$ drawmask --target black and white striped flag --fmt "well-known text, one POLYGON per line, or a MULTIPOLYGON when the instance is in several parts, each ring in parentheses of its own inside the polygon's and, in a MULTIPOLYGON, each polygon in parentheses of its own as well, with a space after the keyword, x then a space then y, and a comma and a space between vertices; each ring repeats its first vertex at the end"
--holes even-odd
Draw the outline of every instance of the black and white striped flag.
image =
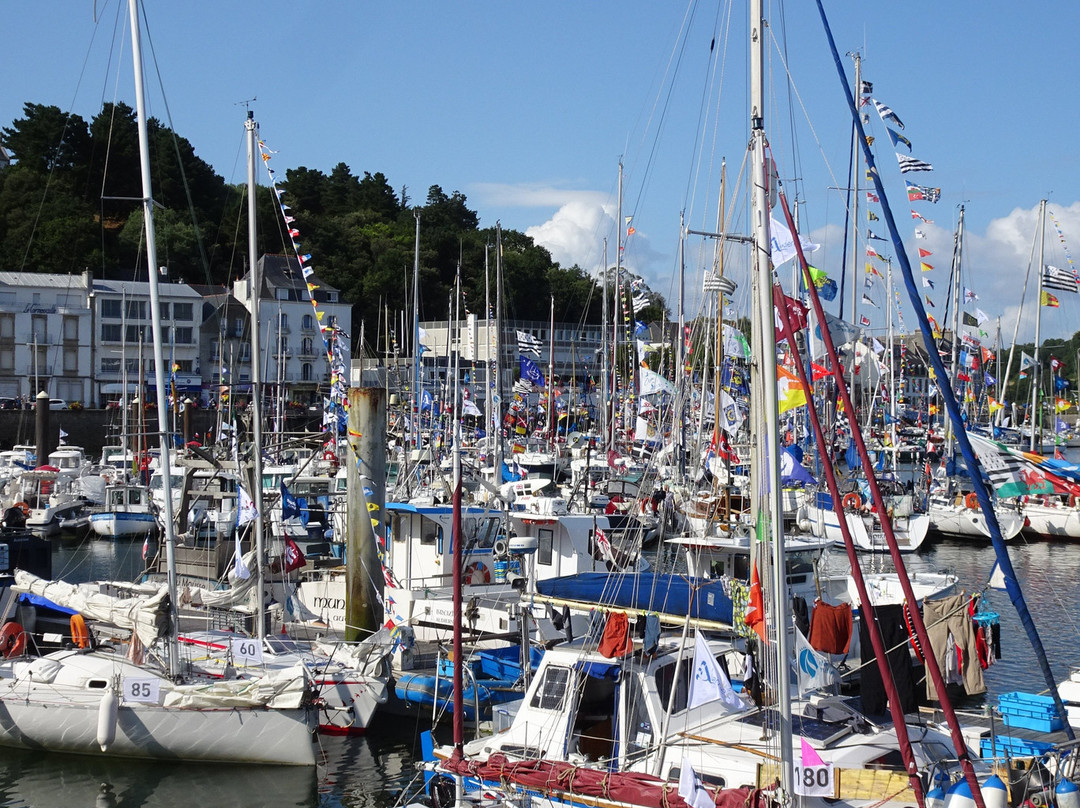
POLYGON ((632 300, 634 312, 637 312, 643 309, 649 305, 649 298, 646 294, 642 293, 634 296, 632 300))
POLYGON ((522 378, 515 382, 512 388, 513 393, 524 396, 533 390, 533 384, 526 379, 522 378))
POLYGON ((1071 293, 1078 293, 1076 277, 1069 271, 1052 265, 1045 265, 1043 277, 1043 287, 1071 293))
POLYGON ((531 334, 518 330, 516 332, 518 344, 518 351, 522 354, 531 353, 538 358, 541 356, 542 343, 540 339, 531 334))
POLYGON ((900 167, 901 173, 906 173, 916 171, 933 171, 932 165, 923 161, 917 159, 913 157, 904 155, 897 153, 896 156, 900 167))

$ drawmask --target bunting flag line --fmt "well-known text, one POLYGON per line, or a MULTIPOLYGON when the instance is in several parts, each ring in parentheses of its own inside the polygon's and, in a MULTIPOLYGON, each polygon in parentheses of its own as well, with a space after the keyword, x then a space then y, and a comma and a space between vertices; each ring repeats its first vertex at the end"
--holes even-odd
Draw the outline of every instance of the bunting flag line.
POLYGON ((517 329, 516 333, 519 354, 532 354, 540 359, 541 354, 542 344, 541 340, 533 335, 517 329))
POLYGON ((1077 281, 1073 274, 1066 270, 1052 265, 1047 264, 1044 268, 1043 279, 1043 283, 1044 287, 1075 294, 1078 292, 1077 285, 1077 281))
POLYGON ((909 201, 927 201, 935 204, 939 201, 941 193, 940 188, 932 188, 918 185, 905 181, 906 188, 909 201))
POLYGON ((1080 282, 1080 273, 1078 273, 1062 231, 1060 226, 1052 210, 1048 210, 1052 222, 1056 231, 1063 251, 1071 272, 1080 282))
POLYGON ((887 124, 891 122, 895 124, 900 129, 905 129, 904 125, 893 110, 876 99, 872 99, 877 111, 883 122, 887 124))
POLYGON ((886 128, 894 149, 898 147, 898 143, 902 143, 908 148, 909 154, 912 148, 912 145, 910 140, 904 136, 894 131, 893 129, 886 127, 886 128))
POLYGON ((913 157, 897 153, 896 155, 901 173, 932 171, 933 169, 932 165, 926 162, 913 157))

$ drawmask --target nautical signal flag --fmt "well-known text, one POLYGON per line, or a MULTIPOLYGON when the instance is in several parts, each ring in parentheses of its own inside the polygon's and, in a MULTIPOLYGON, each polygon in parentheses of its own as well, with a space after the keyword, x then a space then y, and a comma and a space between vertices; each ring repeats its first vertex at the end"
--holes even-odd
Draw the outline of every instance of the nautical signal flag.
POLYGON ((924 248, 919 248, 918 253, 920 258, 924 258, 928 257, 932 255, 931 251, 924 248))
POLYGON ((896 125, 899 129, 905 129, 903 123, 892 109, 873 98, 873 102, 883 122, 887 124, 892 123, 896 125))
POLYGON ((870 319, 867 316, 863 315, 860 318, 860 325, 863 327, 869 327, 871 323, 870 319))
POLYGON ((931 307, 935 307, 935 305, 932 301, 928 295, 924 295, 924 298, 927 305, 931 307))
POLYGON ((878 221, 879 218, 874 211, 868 209, 867 213, 867 217, 868 221, 878 221))
POLYGON ((1044 290, 1041 294, 1041 303, 1043 306, 1056 308, 1060 305, 1057 297, 1044 290))
POLYGON ((933 270, 934 268, 933 266, 925 262, 920 262, 921 270, 923 272, 928 272, 933 270))
POLYGON ((800 406, 806 405, 807 401, 805 393, 799 380, 795 375, 781 367, 777 367, 778 399, 778 411, 782 413, 800 406))
POLYGON ((886 128, 894 149, 897 148, 899 143, 903 143, 908 149, 910 154, 912 147, 911 141, 907 138, 890 128, 886 127, 886 128))
POLYGON ((923 287, 933 289, 934 285, 933 281, 927 277, 922 277, 922 283, 923 287))
POLYGON ((971 290, 965 286, 963 291, 964 297, 964 302, 966 303, 979 300, 978 295, 972 290, 971 290))
POLYGON ((878 196, 872 192, 868 191, 866 193, 866 198, 868 203, 878 203, 880 200, 878 196))

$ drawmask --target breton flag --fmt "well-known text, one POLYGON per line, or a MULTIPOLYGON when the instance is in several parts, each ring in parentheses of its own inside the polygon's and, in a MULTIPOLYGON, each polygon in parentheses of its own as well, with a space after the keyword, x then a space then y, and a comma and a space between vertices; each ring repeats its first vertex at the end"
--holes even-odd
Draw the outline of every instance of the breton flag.
POLYGON ((906 188, 909 201, 927 201, 933 203, 937 203, 940 198, 940 188, 933 188, 922 186, 905 181, 906 188))
POLYGON ((910 154, 912 147, 911 141, 904 136, 899 134, 887 126, 886 128, 894 149, 898 146, 898 143, 903 143, 908 149, 910 154))
POLYGON ((1070 271, 1047 264, 1044 269, 1043 280, 1044 287, 1058 290, 1070 293, 1077 293, 1077 282, 1075 277, 1070 271))
POLYGON ((519 330, 516 331, 518 345, 518 349, 520 354, 530 353, 539 358, 541 354, 542 343, 540 339, 529 333, 519 330))
POLYGON ((901 173, 905 173, 917 171, 933 171, 932 165, 928 163, 915 158, 897 153, 896 156, 900 167, 901 173))
POLYGON ((891 108, 874 99, 873 102, 883 122, 887 124, 891 122, 901 129, 905 128, 902 122, 891 108))

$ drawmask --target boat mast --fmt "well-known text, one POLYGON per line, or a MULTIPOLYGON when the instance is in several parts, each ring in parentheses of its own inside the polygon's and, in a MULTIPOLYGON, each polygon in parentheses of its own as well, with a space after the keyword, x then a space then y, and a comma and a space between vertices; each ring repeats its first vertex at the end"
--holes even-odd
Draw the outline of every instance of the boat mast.
POLYGON ((601 275, 602 316, 601 333, 601 374, 600 413, 600 433, 605 441, 608 433, 609 383, 609 362, 607 325, 609 314, 607 287, 608 266, 607 245, 607 238, 604 237, 603 264, 601 275))
MULTIPOLYGON (((961 285, 960 274, 962 255, 962 240, 964 221, 964 206, 960 205, 957 229, 954 239, 954 247, 951 272, 952 282, 953 307, 951 328, 952 332, 952 341, 950 359, 950 377, 954 386, 957 382, 959 354, 960 296, 960 289, 961 285)), ((953 426, 950 420, 946 418, 946 432, 945 445, 952 456, 953 434, 953 426)))
POLYGON ((256 512, 254 523, 256 556, 258 617, 256 625, 258 639, 263 642, 266 633, 263 615, 263 593, 265 589, 265 533, 262 477, 262 449, 263 445, 261 417, 262 397, 260 359, 260 299, 262 288, 262 275, 258 260, 256 209, 256 143, 258 126, 250 109, 245 123, 248 153, 248 239, 251 286, 251 299, 252 401, 252 498, 256 512))
POLYGON ((170 599, 170 617, 173 623, 168 634, 168 665, 170 676, 177 677, 180 673, 179 644, 177 634, 177 587, 171 474, 171 468, 166 401, 166 379, 162 341, 160 301, 149 153, 149 143, 142 66, 139 17, 137 0, 128 0, 129 11, 132 34, 132 41, 143 210, 146 240, 149 289, 153 335, 153 352, 161 468, 163 487, 162 519, 166 553, 168 594, 170 599))
POLYGON ((1043 305, 1043 296, 1045 221, 1046 200, 1042 199, 1040 203, 1039 222, 1039 260, 1037 266, 1038 278, 1034 346, 1034 364, 1032 368, 1031 401, 1029 420, 1030 434, 1029 451, 1034 452, 1040 449, 1037 439, 1037 423, 1040 419, 1040 413, 1038 409, 1038 395, 1040 379, 1040 344, 1041 309, 1043 305))
MULTIPOLYGON (((612 314, 612 366, 615 373, 612 383, 612 391, 613 409, 610 426, 609 446, 610 450, 617 450, 617 440, 618 428, 624 414, 620 402, 617 386, 614 382, 618 372, 617 356, 618 344, 618 313, 621 294, 622 221, 623 166, 621 158, 618 165, 618 182, 616 228, 616 236, 617 242, 614 287, 614 294, 615 310, 612 314), (617 406, 619 411, 614 411, 617 406)), ((624 389, 629 380, 624 379, 624 389)))
POLYGON ((502 394, 500 365, 502 354, 502 294, 503 290, 502 277, 502 250, 501 221, 496 221, 496 273, 495 338, 495 355, 491 365, 495 375, 495 393, 493 397, 494 408, 492 412, 493 434, 495 439, 494 472, 493 482, 497 485, 501 483, 504 446, 502 436, 502 394))
POLYGON ((778 413, 776 364, 770 228, 764 114, 764 33, 763 0, 750 0, 751 105, 750 110, 752 156, 752 220, 754 228, 754 250, 752 294, 756 294, 756 340, 758 350, 754 358, 762 404, 756 436, 756 466, 754 500, 759 510, 757 520, 758 538, 770 541, 773 553, 772 574, 772 598, 776 620, 777 697, 780 709, 781 786, 789 795, 794 793, 794 771, 792 746, 791 705, 787 621, 779 618, 787 611, 787 586, 781 513, 780 456, 778 445, 778 413))
POLYGON ((555 410, 554 375, 554 318, 555 306, 554 295, 551 294, 549 344, 549 360, 547 386, 549 432, 550 450, 554 456, 556 449, 556 436, 555 432, 556 426, 555 410))

